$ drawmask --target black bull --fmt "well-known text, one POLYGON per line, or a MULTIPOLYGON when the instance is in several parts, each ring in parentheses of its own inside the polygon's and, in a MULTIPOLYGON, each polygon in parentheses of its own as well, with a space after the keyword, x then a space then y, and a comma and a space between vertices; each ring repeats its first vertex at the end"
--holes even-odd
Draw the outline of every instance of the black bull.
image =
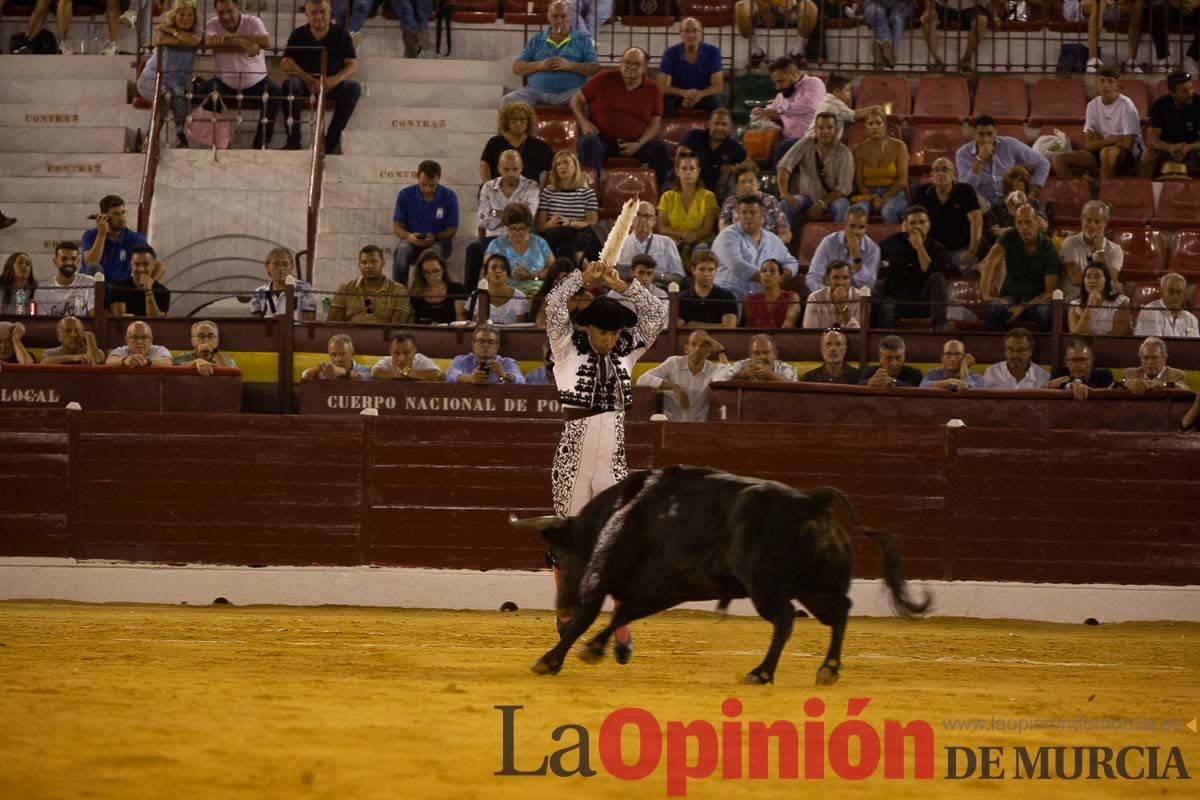
POLYGON ((594 623, 608 594, 619 602, 610 623, 584 647, 580 657, 594 663, 600 659, 615 628, 685 602, 717 599, 722 609, 734 598, 749 597, 758 613, 775 627, 764 661, 746 676, 746 684, 772 683, 778 660, 793 627, 795 598, 832 631, 829 651, 817 674, 817 684, 832 684, 839 678, 840 652, 851 602, 847 594, 851 581, 852 551, 849 537, 832 516, 832 501, 840 500, 855 528, 875 541, 882 551, 885 580, 893 606, 902 616, 917 617, 927 610, 929 598, 916 602, 909 596, 901 557, 892 539, 883 532, 864 528, 848 498, 835 488, 818 488, 805 493, 774 481, 742 477, 707 468, 676 466, 634 473, 592 499, 576 517, 511 520, 519 527, 540 529, 561 572, 557 603, 560 616, 570 618, 558 643, 532 667, 538 674, 557 674, 571 646, 594 623))

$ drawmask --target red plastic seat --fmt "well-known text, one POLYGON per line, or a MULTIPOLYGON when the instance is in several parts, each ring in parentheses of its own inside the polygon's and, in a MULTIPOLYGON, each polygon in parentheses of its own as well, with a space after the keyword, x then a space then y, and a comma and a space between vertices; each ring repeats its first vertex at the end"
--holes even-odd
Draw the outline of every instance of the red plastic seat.
POLYGON ((947 303, 951 305, 965 306, 977 314, 981 314, 984 307, 984 302, 979 278, 954 278, 947 281, 947 303))
POLYGON ((1083 206, 1092 199, 1090 187, 1086 178, 1080 177, 1063 179, 1050 176, 1042 190, 1039 198, 1043 204, 1054 203, 1054 220, 1074 221, 1080 218, 1083 206))
POLYGON ((967 118, 970 112, 970 97, 968 84, 964 77, 952 76, 925 76, 920 79, 917 87, 912 119, 915 124, 962 122, 967 118))
POLYGON ((965 138, 960 124, 930 124, 915 126, 910 149, 910 165, 929 167, 938 157, 946 157, 953 161, 957 150, 964 144, 965 138))
MULTIPOLYGON (((1200 272, 1200 229, 1182 229, 1176 231, 1172 239, 1168 270, 1179 272, 1200 272)), ((1200 310, 1200 307, 1193 305, 1193 309, 1200 310)))
POLYGON ((984 78, 979 80, 976 90, 972 116, 990 115, 999 123, 1023 123, 1029 115, 1029 96, 1025 81, 1018 78, 984 78))
POLYGON ((1191 181, 1171 180, 1163 182, 1161 192, 1159 196, 1157 213, 1154 218, 1154 224, 1170 227, 1194 226, 1200 218, 1200 181, 1191 181))
POLYGON ((638 198, 657 205, 658 196, 658 188, 656 176, 653 170, 645 167, 615 167, 607 170, 601 194, 601 217, 608 219, 615 218, 620 212, 622 206, 629 198, 638 198))
POLYGON ((1124 264, 1121 275, 1123 280, 1132 280, 1125 273, 1130 268, 1155 272, 1163 270, 1167 262, 1167 250, 1164 236, 1160 230, 1140 228, 1111 229, 1111 239, 1121 247, 1125 254, 1124 264))
POLYGON ((1023 143, 1029 144, 1024 125, 1018 124, 997 124, 996 131, 997 136, 1006 136, 1014 138, 1023 143))
POLYGON ((867 227, 866 236, 877 244, 892 235, 902 230, 902 226, 898 223, 869 222, 867 227))
POLYGON ((552 0, 503 0, 503 20, 506 24, 521 25, 531 25, 540 26, 549 23, 545 12, 552 0))
POLYGON ((910 113, 912 108, 912 97, 907 78, 895 76, 868 76, 863 77, 858 87, 854 108, 860 109, 888 102, 892 102, 893 108, 891 116, 902 119, 910 113))
POLYGON ((821 221, 819 222, 806 222, 803 226, 798 247, 797 259, 799 263, 805 266, 809 264, 818 245, 827 235, 844 229, 843 223, 821 221))
POLYGON ((1169 91, 1168 85, 1166 79, 1161 79, 1155 83, 1152 93, 1152 102, 1156 101, 1163 96, 1167 95, 1169 91))
POLYGON ((1160 298, 1160 288, 1157 282, 1136 283, 1129 292, 1131 313, 1131 325, 1136 326, 1137 318, 1142 308, 1160 298))
POLYGON ((676 116, 662 119, 658 138, 666 144, 673 159, 679 146, 688 133, 697 129, 704 129, 706 125, 707 114, 703 112, 681 112, 676 116))
POLYGON ((535 128, 535 135, 547 143, 554 152, 565 149, 573 151, 577 149, 578 134, 577 123, 573 116, 564 116, 560 113, 563 109, 557 109, 552 113, 542 113, 545 108, 554 108, 540 106, 535 109, 537 120, 535 128))
POLYGON ((1143 121, 1148 119, 1149 93, 1145 81, 1138 79, 1121 79, 1119 83, 1119 91, 1129 97, 1137 109, 1139 116, 1143 121))
POLYGON ((1079 124, 1085 117, 1086 99, 1081 81, 1074 79, 1057 79, 1043 78, 1034 82, 1031 94, 1031 107, 1029 123, 1034 126, 1061 124, 1079 124))
POLYGON ((1100 185, 1098 199, 1110 205, 1110 224, 1117 226, 1145 225, 1154 216, 1154 208, 1152 183, 1149 179, 1134 177, 1111 178, 1100 185))
POLYGON ((704 27, 722 27, 732 25, 734 21, 734 11, 733 4, 724 0, 683 0, 681 7, 683 16, 696 18, 704 27))

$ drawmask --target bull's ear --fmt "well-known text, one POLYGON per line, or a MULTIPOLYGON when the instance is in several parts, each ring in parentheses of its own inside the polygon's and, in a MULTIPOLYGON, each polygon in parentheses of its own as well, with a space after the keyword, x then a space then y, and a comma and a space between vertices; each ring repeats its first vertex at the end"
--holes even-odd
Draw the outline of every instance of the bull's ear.
POLYGON ((560 523, 541 529, 540 533, 544 540, 553 547, 568 550, 570 549, 572 541, 571 530, 571 523, 569 519, 564 519, 560 523))

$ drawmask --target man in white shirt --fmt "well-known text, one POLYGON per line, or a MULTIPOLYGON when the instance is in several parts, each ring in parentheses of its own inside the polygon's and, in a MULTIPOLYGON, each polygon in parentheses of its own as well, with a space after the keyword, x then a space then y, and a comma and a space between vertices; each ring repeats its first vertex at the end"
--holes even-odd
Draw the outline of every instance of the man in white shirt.
POLYGON ((36 295, 39 316, 91 316, 94 310, 95 290, 95 278, 77 271, 80 260, 80 248, 78 244, 68 241, 58 243, 55 250, 55 263, 57 274, 52 282, 39 286, 36 295))
POLYGON ((774 382, 796 382, 797 376, 794 367, 786 362, 779 359, 776 345, 772 337, 766 334, 757 334, 750 341, 749 357, 736 362, 731 366, 729 380, 750 380, 774 382))
POLYGON ((844 260, 836 259, 828 263, 825 270, 826 285, 814 292, 810 293, 806 301, 802 327, 806 329, 824 329, 836 327, 842 329, 860 329, 858 314, 861 307, 861 299, 868 291, 851 285, 851 271, 850 264, 844 260))
POLYGON ((125 330, 125 346, 114 349, 105 361, 106 365, 134 368, 145 367, 168 367, 172 365, 172 356, 167 348, 153 343, 153 335, 150 325, 143 321, 133 321, 125 330))
POLYGON ((1085 141, 1082 148, 1056 154, 1051 159, 1055 177, 1068 178, 1083 174, 1099 165, 1101 182, 1116 176, 1119 171, 1134 167, 1143 148, 1139 115, 1136 107, 1130 98, 1119 92, 1120 72, 1116 67, 1107 66, 1100 69, 1096 78, 1098 94, 1086 107, 1084 130, 1085 141))
POLYGON ((704 421, 708 418, 709 384, 716 380, 727 380, 729 373, 729 364, 722 345, 702 330, 696 330, 691 333, 685 346, 685 354, 673 356, 640 376, 635 385, 650 387, 665 393, 663 407, 665 415, 672 421, 704 421), (711 356, 717 356, 718 361, 709 360, 711 356))
POLYGON ((1109 216, 1109 206, 1102 201, 1090 201, 1083 206, 1081 217, 1082 230, 1064 239, 1060 252, 1060 258, 1064 266, 1063 276, 1066 280, 1060 280, 1060 287, 1063 291, 1063 301, 1068 304, 1081 295, 1082 273, 1089 262, 1103 263, 1107 268, 1114 284, 1118 282, 1125 255, 1123 250, 1117 243, 1107 239, 1105 234, 1109 216))
POLYGON ((1200 338, 1200 326, 1196 316, 1183 307, 1187 288, 1186 279, 1178 273, 1171 272, 1160 278, 1160 288, 1161 298, 1143 307, 1139 313, 1134 332, 1134 336, 1151 337, 1200 338))
POLYGON ((1006 336, 1004 342, 1005 360, 991 365, 984 372, 981 388, 998 389, 1021 389, 1046 388, 1050 377, 1048 372, 1032 362, 1033 339, 1030 333, 1023 328, 1013 328, 1006 336))
POLYGON ((418 352, 418 347, 412 334, 404 330, 393 335, 389 348, 389 355, 376 362, 371 369, 371 380, 387 380, 391 379, 421 381, 443 381, 443 373, 433 360, 418 352))
POLYGON ((671 276, 681 280, 685 277, 685 272, 677 246, 671 238, 653 232, 657 219, 657 214, 654 204, 643 200, 638 207, 632 228, 632 234, 626 238, 618 258, 618 268, 624 270, 631 267, 635 255, 648 255, 653 259, 660 274, 664 276, 671 276))

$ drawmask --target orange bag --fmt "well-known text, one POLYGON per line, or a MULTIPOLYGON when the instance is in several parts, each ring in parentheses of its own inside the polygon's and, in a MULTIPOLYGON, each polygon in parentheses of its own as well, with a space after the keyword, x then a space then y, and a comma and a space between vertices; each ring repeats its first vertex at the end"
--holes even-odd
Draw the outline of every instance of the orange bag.
POLYGON ((746 130, 743 136, 743 146, 747 153, 748 158, 758 161, 770 160, 772 152, 780 138, 780 131, 774 128, 763 130, 746 130))

